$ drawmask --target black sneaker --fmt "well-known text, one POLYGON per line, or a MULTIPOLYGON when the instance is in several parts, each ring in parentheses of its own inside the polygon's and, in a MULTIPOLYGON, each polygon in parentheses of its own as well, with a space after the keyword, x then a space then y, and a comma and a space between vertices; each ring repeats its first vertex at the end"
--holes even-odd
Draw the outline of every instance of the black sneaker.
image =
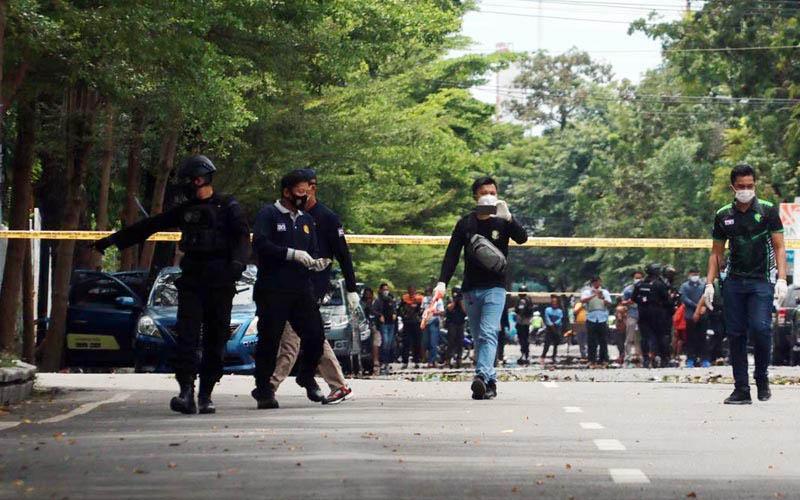
POLYGON ((307 398, 312 402, 321 403, 325 400, 325 396, 314 378, 304 379, 297 377, 296 381, 298 385, 306 389, 307 398))
POLYGON ((769 380, 756 380, 757 388, 757 397, 759 401, 768 401, 771 397, 771 391, 769 385, 769 380))
POLYGON ((487 385, 481 377, 476 376, 473 381, 471 386, 472 394, 472 399, 477 400, 481 400, 486 399, 487 385))
POLYGON ((493 399, 497 397, 497 388, 496 383, 495 381, 491 381, 486 385, 487 389, 486 390, 485 399, 493 399))
POLYGON ((251 395, 257 402, 257 409, 276 409, 280 407, 272 391, 266 391, 262 394, 258 389, 254 389, 251 393, 251 395))
POLYGON ((729 397, 724 400, 724 404, 747 405, 752 403, 752 401, 749 390, 735 389, 729 397))

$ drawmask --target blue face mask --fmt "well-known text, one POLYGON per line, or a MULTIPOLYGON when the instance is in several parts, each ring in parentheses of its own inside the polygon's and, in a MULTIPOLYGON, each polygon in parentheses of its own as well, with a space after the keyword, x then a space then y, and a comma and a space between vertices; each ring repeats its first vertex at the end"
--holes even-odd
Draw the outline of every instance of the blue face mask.
POLYGON ((727 272, 724 271, 719 273, 721 274, 718 276, 721 278, 719 279, 724 281, 727 277, 727 272))

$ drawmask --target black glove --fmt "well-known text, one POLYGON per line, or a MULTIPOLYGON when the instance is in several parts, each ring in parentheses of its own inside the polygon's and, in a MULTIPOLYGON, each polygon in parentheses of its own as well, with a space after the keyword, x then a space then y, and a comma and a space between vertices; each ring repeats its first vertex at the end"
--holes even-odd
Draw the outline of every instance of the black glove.
POLYGON ((102 254, 103 254, 107 248, 113 245, 111 237, 105 237, 91 243, 89 247, 102 254))
POLYGON ((230 273, 232 278, 237 282, 241 277, 246 268, 246 265, 238 261, 232 261, 229 266, 230 273))

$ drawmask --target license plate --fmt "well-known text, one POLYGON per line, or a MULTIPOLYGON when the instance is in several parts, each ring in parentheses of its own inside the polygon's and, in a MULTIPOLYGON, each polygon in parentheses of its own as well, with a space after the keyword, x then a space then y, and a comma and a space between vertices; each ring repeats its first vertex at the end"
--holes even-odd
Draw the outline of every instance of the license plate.
POLYGON ((67 347, 71 350, 120 350, 120 347, 115 337, 110 335, 98 335, 76 334, 67 334, 67 347))

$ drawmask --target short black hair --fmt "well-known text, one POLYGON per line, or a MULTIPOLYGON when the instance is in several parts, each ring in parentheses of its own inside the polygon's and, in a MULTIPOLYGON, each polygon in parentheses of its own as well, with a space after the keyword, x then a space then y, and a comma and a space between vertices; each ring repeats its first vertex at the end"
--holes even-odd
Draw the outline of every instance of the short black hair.
POLYGON ((551 297, 550 295, 551 300, 553 299, 557 299, 558 301, 559 297, 557 294, 551 294, 551 297))
POLYGON ((306 177, 306 178, 309 182, 317 179, 317 174, 315 169, 311 168, 303 168, 305 169, 301 169, 301 170, 306 177))
POLYGON ((492 177, 488 176, 481 176, 474 181, 472 185, 472 192, 473 196, 477 194, 478 190, 485 185, 494 185, 497 189, 497 183, 492 177))
POLYGON ((734 166, 731 172, 730 177, 731 184, 733 185, 738 177, 743 177, 752 176, 754 181, 756 181, 756 173, 754 169, 751 165, 744 163, 734 166))
POLYGON ((379 285, 379 289, 385 287, 383 286, 387 287, 389 286, 388 283, 384 282, 379 285))
POLYGON ((688 274, 696 273, 699 274, 699 269, 697 267, 693 267, 689 269, 688 274))
POLYGON ((282 177, 280 182, 281 192, 285 189, 291 189, 303 182, 308 182, 309 179, 302 169, 297 169, 292 171, 291 171, 282 177))
POLYGON ((602 279, 598 276, 592 276, 590 280, 590 283, 594 283, 599 281, 602 279))
POLYGON ((635 270, 631 275, 632 277, 636 275, 637 274, 644 275, 644 272, 640 270, 635 270))

